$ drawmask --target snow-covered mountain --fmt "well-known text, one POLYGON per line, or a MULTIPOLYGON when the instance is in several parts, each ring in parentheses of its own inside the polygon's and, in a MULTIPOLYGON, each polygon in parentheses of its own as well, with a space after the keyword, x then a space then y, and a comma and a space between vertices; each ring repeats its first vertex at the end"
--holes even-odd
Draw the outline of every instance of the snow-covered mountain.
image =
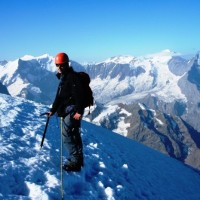
MULTIPOLYGON (((116 100, 117 102, 121 101, 119 97, 125 97, 126 103, 130 103, 139 98, 140 99, 150 94, 166 102, 172 102, 173 100, 180 99, 183 101, 187 101, 186 97, 181 91, 177 83, 183 74, 179 75, 172 73, 168 67, 168 63, 176 53, 166 50, 160 53, 143 57, 120 56, 107 59, 106 61, 100 63, 84 66, 78 66, 82 71, 85 67, 92 79, 91 86, 94 92, 96 101, 103 103, 105 103, 116 100)), ((54 90, 55 77, 51 74, 56 70, 52 57, 47 54, 38 57, 26 56, 14 61, 0 63, 0 71, 1 69, 0 79, 3 84, 7 86, 8 90, 12 96, 24 96, 30 99, 34 96, 35 100, 42 101, 46 97, 40 97, 43 93, 47 93, 46 95, 50 93, 47 88, 54 90), (48 85, 48 87, 44 86, 48 85)), ((77 63, 73 62, 73 66, 77 69, 77 63)), ((180 64, 185 63, 185 60, 180 64)))
POLYGON ((92 85, 96 100, 104 104, 113 105, 120 103, 127 104, 131 104, 136 102, 144 104, 150 108, 154 109, 158 109, 167 114, 174 114, 182 118, 190 124, 195 129, 200 132, 200 126, 199 122, 200 112, 199 106, 200 98, 199 81, 198 77, 200 65, 199 64, 199 53, 190 60, 186 60, 177 54, 168 50, 163 51, 163 52, 143 57, 137 57, 123 56, 111 58, 103 62, 90 65, 87 65, 87 70, 90 74, 92 78, 91 87, 92 85))
POLYGON ((0 74, 0 79, 2 83, 6 86, 9 92, 12 96, 18 96, 44 103, 48 103, 53 97, 52 90, 56 90, 56 78, 53 73, 55 70, 52 62, 53 58, 52 58, 47 55, 42 56, 38 57, 29 56, 25 56, 19 59, 5 63, 5 64, 0 66, 1 73, 0 74))
POLYGON ((105 128, 109 129, 117 133, 134 140, 144 144, 165 154, 177 159, 194 167, 200 169, 200 161, 199 157, 200 153, 200 143, 199 136, 200 134, 185 121, 176 115, 172 115, 160 112, 159 110, 154 110, 149 108, 145 105, 140 103, 134 103, 130 105, 120 104, 116 105, 98 106, 95 108, 90 116, 90 121, 105 128))
MULTIPOLYGON (((137 200, 142 199, 157 200, 161 199, 166 200, 200 200, 200 176, 199 172, 175 160, 143 145, 87 122, 83 120, 82 129, 82 134, 84 146, 85 166, 80 173, 66 173, 63 175, 64 181, 64 195, 65 199, 94 200, 102 199, 109 200, 137 200)), ((6 95, 0 94, 0 143, 1 147, 0 152, 0 161, 1 165, 0 174, 0 199, 7 200, 23 200, 27 199, 36 200, 56 200, 61 199, 60 188, 61 188, 60 159, 60 129, 58 121, 55 117, 51 117, 46 137, 43 148, 40 150, 40 144, 45 123, 45 117, 39 117, 40 113, 46 111, 47 107, 25 99, 15 98, 6 95)))
MULTIPOLYGON (((160 53, 143 57, 137 57, 123 56, 111 58, 103 62, 87 66, 87 69, 91 75, 92 79, 91 85, 95 93, 96 100, 103 103, 107 103, 111 101, 115 103, 117 102, 121 102, 129 104, 137 100, 145 97, 149 95, 156 97, 165 102, 171 102, 178 99, 182 100, 183 102, 187 101, 186 96, 182 93, 181 89, 178 85, 178 82, 184 74, 178 75, 171 72, 167 62, 171 61, 176 54, 168 50, 166 50, 160 53)), ((185 60, 180 63, 185 65, 185 60)), ((184 71, 185 66, 182 66, 184 71)))
MULTIPOLYGON (((87 71, 90 75, 92 80, 91 85, 95 96, 95 100, 103 104, 107 103, 111 104, 122 103, 130 104, 135 101, 156 107, 159 107, 163 111, 180 115, 187 115, 188 105, 188 99, 191 95, 186 86, 197 84, 197 81, 194 82, 194 76, 199 77, 192 68, 198 66, 198 56, 188 61, 181 57, 177 54, 168 50, 166 50, 159 53, 141 57, 121 56, 110 58, 103 62, 84 66, 72 61, 72 66, 78 71, 87 71), (187 78, 190 73, 191 75, 187 78)), ((57 82, 55 75, 55 67, 53 57, 46 54, 38 57, 29 56, 25 56, 14 61, 4 62, 6 61, 0 63, 0 80, 8 89, 9 93, 13 96, 19 96, 39 102, 51 104, 53 100, 55 93, 57 82)), ((199 96, 199 90, 197 90, 197 96, 199 96)), ((195 126, 198 128, 197 122, 195 126)))
MULTIPOLYGON (((95 107, 91 109, 92 113, 88 120, 94 123, 102 126, 145 144, 153 148, 185 162, 195 167, 200 168, 200 160, 196 159, 200 146, 199 142, 200 125, 199 121, 200 113, 200 95, 199 70, 200 66, 199 57, 199 53, 188 61, 176 53, 169 51, 168 49, 156 54, 138 57, 128 56, 116 56, 99 63, 88 64, 83 66, 71 60, 72 66, 78 71, 85 71, 89 73, 91 78, 91 86, 93 90, 96 103, 95 107), (145 106, 145 111, 140 106, 140 105, 145 106)), ((55 76, 55 67, 53 57, 46 54, 38 57, 26 56, 14 61, 4 61, 0 62, 0 80, 8 89, 9 93, 13 96, 18 96, 46 104, 51 104, 54 98, 58 81, 55 76)))
MULTIPOLYGON (((43 56, 35 57, 28 55, 13 61, 5 62, 0 62, 0 80, 7 88, 10 94, 13 96, 23 97, 30 100, 47 104, 51 104, 54 99, 55 95, 57 89, 58 81, 55 75, 56 69, 54 62, 54 58, 45 53, 43 56)), ((72 62, 73 65, 75 65, 77 70, 85 70, 84 67, 75 62, 72 62)))

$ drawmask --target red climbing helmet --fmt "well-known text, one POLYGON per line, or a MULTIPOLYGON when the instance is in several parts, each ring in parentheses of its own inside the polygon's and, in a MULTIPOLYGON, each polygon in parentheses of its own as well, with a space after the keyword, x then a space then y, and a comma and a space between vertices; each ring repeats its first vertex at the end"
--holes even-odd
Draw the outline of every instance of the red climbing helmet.
POLYGON ((59 64, 57 65, 62 64, 70 62, 69 61, 68 55, 65 53, 58 53, 55 58, 55 64, 59 64))

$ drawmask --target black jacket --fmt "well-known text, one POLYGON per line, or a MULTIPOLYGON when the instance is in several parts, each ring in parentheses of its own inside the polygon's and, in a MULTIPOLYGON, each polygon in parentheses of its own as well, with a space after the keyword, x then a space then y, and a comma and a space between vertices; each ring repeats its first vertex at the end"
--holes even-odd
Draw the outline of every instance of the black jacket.
POLYGON ((75 107, 75 112, 78 112, 79 114, 83 114, 84 110, 83 104, 83 100, 84 96, 81 82, 76 73, 71 66, 65 71, 65 73, 60 75, 61 76, 57 76, 60 80, 59 86, 58 87, 57 92, 51 111, 54 114, 56 111, 58 116, 63 117, 65 116, 65 110, 67 106, 74 105, 75 107))

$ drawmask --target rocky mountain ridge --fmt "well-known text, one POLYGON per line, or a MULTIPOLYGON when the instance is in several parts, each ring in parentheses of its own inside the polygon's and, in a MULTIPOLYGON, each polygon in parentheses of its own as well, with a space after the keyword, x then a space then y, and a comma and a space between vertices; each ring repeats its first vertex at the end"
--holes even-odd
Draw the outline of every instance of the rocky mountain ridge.
POLYGON ((138 103, 134 103, 130 105, 122 104, 98 107, 97 106, 90 116, 90 120, 92 117, 92 122, 98 125, 111 130, 117 133, 141 143, 152 148, 181 161, 187 164, 196 168, 200 169, 200 161, 199 157, 200 151, 200 141, 199 139, 200 133, 194 129, 194 128, 181 118, 175 115, 163 113, 161 111, 148 108, 145 104, 138 103))

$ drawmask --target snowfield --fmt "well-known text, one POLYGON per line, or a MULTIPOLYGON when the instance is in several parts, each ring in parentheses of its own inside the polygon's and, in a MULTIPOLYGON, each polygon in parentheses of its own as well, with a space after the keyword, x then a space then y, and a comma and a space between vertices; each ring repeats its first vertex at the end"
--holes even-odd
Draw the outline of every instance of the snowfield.
MULTIPOLYGON (((82 122, 82 136, 84 145, 85 165, 80 173, 68 173, 64 172, 63 177, 64 199, 71 200, 96 200, 100 199, 107 200, 200 200, 200 176, 199 172, 173 159, 131 140, 85 121, 82 122)), ((0 94, 0 166, 0 199, 11 200, 57 200, 61 199, 61 189, 60 150, 61 146, 60 135, 60 119, 53 116, 50 120, 43 148, 39 149, 46 120, 46 116, 40 117, 40 114, 48 110, 46 106, 22 99, 0 94)), ((63 150, 64 155, 63 160, 65 160, 67 155, 65 150, 63 150)))

